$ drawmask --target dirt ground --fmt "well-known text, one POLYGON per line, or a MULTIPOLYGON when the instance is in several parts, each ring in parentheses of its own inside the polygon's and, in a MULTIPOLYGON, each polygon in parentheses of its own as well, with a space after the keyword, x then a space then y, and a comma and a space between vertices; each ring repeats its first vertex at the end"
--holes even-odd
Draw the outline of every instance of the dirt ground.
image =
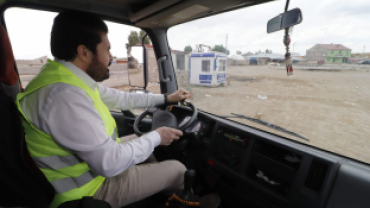
POLYGON ((356 70, 344 69, 333 66, 318 70, 314 67, 307 69, 296 69, 293 76, 287 77, 286 72, 283 67, 279 68, 271 68, 267 66, 240 66, 238 67, 228 67, 227 73, 229 82, 223 87, 212 88, 189 86, 180 86, 191 90, 194 96, 193 102, 199 109, 219 115, 230 115, 231 112, 245 115, 272 123, 297 133, 309 139, 309 142, 274 130, 244 119, 232 119, 239 122, 281 135, 303 143, 341 154, 359 160, 370 163, 370 144, 369 140, 370 126, 370 77, 369 68, 357 66, 356 70))
MULTIPOLYGON (((111 74, 109 79, 102 82, 102 84, 106 86, 111 87, 127 92, 132 88, 130 84, 134 86, 143 86, 144 81, 143 78, 143 72, 140 68, 140 70, 130 70, 130 71, 129 75, 127 69, 127 64, 113 64, 109 67, 111 74)), ((153 70, 149 70, 148 74, 149 78, 149 81, 147 86, 147 90, 148 90, 152 93, 156 94, 160 93, 160 88, 159 81, 158 72, 153 70)))

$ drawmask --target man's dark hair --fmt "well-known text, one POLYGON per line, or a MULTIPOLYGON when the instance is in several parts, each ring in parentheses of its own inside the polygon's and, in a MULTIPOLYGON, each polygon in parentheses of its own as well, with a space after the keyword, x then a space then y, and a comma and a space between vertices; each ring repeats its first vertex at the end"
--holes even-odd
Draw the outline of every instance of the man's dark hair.
POLYGON ((97 45, 102 41, 101 36, 101 32, 108 33, 108 29, 106 24, 97 16, 90 13, 77 11, 65 11, 60 13, 55 17, 51 33, 51 51, 53 56, 59 59, 67 61, 71 61, 76 57, 77 53, 77 48, 79 45, 83 45, 87 47, 94 54, 96 54, 96 49, 97 45))

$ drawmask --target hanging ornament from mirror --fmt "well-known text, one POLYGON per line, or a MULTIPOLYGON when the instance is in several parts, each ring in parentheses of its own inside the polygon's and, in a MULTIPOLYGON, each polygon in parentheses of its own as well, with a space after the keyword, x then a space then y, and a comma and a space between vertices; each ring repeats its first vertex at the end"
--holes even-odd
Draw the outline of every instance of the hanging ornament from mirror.
POLYGON ((290 36, 290 32, 291 32, 293 27, 290 27, 285 29, 285 35, 283 41, 283 42, 286 48, 285 60, 287 72, 287 76, 292 75, 293 75, 293 73, 292 60, 291 55, 289 51, 289 46, 291 41, 290 36))

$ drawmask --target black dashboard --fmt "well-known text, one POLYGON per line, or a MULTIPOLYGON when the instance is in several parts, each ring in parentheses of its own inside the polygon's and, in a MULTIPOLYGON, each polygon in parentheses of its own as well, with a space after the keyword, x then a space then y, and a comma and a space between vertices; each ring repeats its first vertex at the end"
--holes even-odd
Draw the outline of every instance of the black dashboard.
MULTIPOLYGON (((302 208, 317 207, 367 207, 370 203, 369 199, 366 195, 370 190, 370 170, 368 166, 328 152, 312 147, 269 133, 206 113, 199 112, 197 120, 185 130, 185 138, 190 141, 186 151, 184 162, 188 167, 196 170, 199 177, 203 178, 212 189, 219 192, 222 197, 226 197, 230 207, 298 207, 302 208)), ((172 112, 179 118, 180 124, 190 117, 190 110, 178 108, 172 112)))

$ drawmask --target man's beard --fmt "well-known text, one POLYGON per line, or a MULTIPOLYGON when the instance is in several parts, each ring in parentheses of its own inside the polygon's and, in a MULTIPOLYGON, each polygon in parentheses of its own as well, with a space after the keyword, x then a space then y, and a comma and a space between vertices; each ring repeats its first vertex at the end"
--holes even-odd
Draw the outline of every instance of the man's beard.
POLYGON ((101 82, 109 78, 109 71, 108 66, 107 66, 102 63, 98 61, 96 56, 94 56, 92 63, 89 65, 86 71, 86 72, 91 78, 97 82, 101 82))

